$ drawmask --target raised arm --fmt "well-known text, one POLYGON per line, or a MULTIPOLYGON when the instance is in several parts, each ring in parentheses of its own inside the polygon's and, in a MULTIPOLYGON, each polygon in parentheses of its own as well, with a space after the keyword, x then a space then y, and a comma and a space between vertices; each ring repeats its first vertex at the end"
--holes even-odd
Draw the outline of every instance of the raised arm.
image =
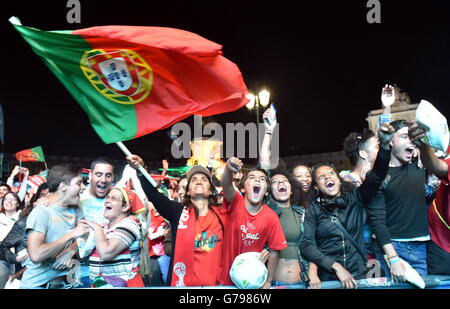
MULTIPOLYGON (((177 221, 179 217, 179 213, 181 212, 183 207, 180 203, 173 201, 169 199, 163 194, 158 191, 143 175, 142 175, 137 177, 141 184, 143 190, 148 199, 154 206, 157 211, 166 219, 170 221, 177 221)), ((128 162, 129 162, 131 167, 137 169, 139 165, 143 166, 143 159, 136 155, 131 155, 133 156, 127 157, 128 162)))
POLYGON ((13 187, 14 177, 18 174, 20 173, 21 169, 18 165, 16 165, 10 175, 7 180, 7 184, 12 188, 13 187))
POLYGON ((380 146, 374 166, 367 176, 365 180, 362 184, 357 190, 359 193, 363 203, 365 205, 373 198, 388 172, 391 150, 390 142, 394 134, 394 129, 391 125, 387 123, 383 123, 379 129, 379 138, 380 146))
POLYGON ((263 114, 264 123, 265 127, 265 132, 260 151, 259 158, 260 167, 267 171, 270 169, 271 153, 271 149, 272 135, 275 129, 277 123, 276 118, 275 112, 269 107, 263 114))
POLYGON ((233 185, 233 172, 236 172, 241 170, 243 165, 242 161, 235 157, 231 157, 233 158, 228 159, 222 175, 221 182, 222 182, 223 192, 224 199, 230 204, 233 200, 235 196, 236 192, 233 185))
POLYGON ((20 187, 20 191, 19 189, 18 195, 21 201, 24 201, 27 191, 27 183, 29 175, 29 169, 24 167, 22 167, 23 178, 20 187))
POLYGON ((379 127, 384 123, 390 123, 391 121, 391 106, 394 104, 395 100, 395 88, 390 85, 386 84, 382 89, 381 95, 381 99, 383 108, 382 114, 379 117, 379 123, 378 127, 379 127))
POLYGON ((424 136, 425 138, 426 130, 417 123, 415 121, 409 125, 408 132, 409 137, 411 141, 419 146, 421 159, 424 166, 429 172, 441 178, 448 176, 448 165, 444 161, 437 158, 432 148, 421 141, 424 136))

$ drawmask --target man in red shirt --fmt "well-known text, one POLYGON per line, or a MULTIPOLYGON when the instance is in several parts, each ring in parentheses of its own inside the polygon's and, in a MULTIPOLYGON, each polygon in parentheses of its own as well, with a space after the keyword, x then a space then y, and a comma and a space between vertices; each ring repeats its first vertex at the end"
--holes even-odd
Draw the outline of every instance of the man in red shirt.
POLYGON ((237 158, 232 158, 228 160, 222 176, 222 181, 225 204, 229 211, 227 224, 225 230, 221 268, 220 274, 218 280, 221 285, 233 285, 229 273, 233 260, 240 254, 248 252, 261 252, 267 246, 270 250, 267 266, 268 270, 268 277, 262 288, 270 288, 274 272, 278 263, 279 257, 279 251, 287 247, 287 242, 277 215, 273 210, 263 203, 263 199, 268 193, 268 178, 266 172, 261 169, 252 169, 246 172, 242 179, 241 184, 244 190, 244 196, 240 195, 233 187, 233 173, 241 170, 243 164, 241 160, 237 158))
MULTIPOLYGON (((435 199, 428 209, 428 216, 429 230, 431 237, 431 241, 428 246, 427 258, 428 270, 428 274, 433 275, 450 275, 450 184, 450 157, 443 160, 436 157, 433 149, 420 141, 425 135, 425 130, 416 123, 412 123, 409 128, 409 134, 411 141, 419 144, 420 154, 424 167, 431 173, 439 177, 441 183, 436 195, 435 199)), ((449 152, 450 148, 446 151, 449 152)))

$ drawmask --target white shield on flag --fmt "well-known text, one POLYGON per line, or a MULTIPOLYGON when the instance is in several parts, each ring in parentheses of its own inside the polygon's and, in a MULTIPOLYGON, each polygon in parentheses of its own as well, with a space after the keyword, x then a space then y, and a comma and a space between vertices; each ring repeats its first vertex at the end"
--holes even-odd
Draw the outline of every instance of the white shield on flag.
MULTIPOLYGON (((116 95, 120 95, 129 98, 141 92, 141 83, 139 69, 133 59, 129 54, 129 51, 136 58, 136 54, 131 51, 119 50, 121 51, 114 51, 97 53, 81 61, 90 68, 95 71, 96 76, 100 79, 104 86, 108 88, 116 95)), ((106 94, 101 89, 97 89, 104 94, 106 94)), ((107 93, 106 95, 110 98, 111 98, 107 93)), ((88 78, 93 77, 88 75, 88 78)))
POLYGON ((105 76, 110 87, 116 90, 121 91, 125 91, 131 87, 133 81, 129 71, 128 66, 124 58, 120 57, 115 58, 111 59, 99 63, 99 67, 101 71, 101 73, 105 76))

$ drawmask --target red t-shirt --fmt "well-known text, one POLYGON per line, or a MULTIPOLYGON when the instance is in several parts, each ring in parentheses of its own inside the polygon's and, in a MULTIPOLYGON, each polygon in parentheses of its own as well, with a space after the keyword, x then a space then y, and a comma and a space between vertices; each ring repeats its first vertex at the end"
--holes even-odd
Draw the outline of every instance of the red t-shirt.
MULTIPOLYGON (((209 210, 206 216, 199 216, 195 228, 194 251, 194 274, 192 282, 188 282, 190 286, 213 286, 217 285, 217 277, 211 274, 218 274, 220 267, 220 261, 222 256, 223 236, 222 227, 218 218, 213 212, 212 210, 209 210)), ((223 207, 213 207, 225 226, 226 220, 226 212, 223 207)))
POLYGON ((442 249, 449 253, 450 253, 450 229, 446 226, 450 226, 450 189, 449 185, 450 181, 450 158, 444 160, 449 167, 447 176, 440 179, 441 183, 436 194, 435 200, 435 204, 430 205, 428 211, 428 215, 429 229, 432 241, 442 249))
POLYGON ((221 261, 221 269, 218 280, 221 285, 233 285, 229 273, 232 264, 236 256, 243 253, 250 252, 261 252, 266 244, 273 250, 281 250, 287 247, 286 239, 278 217, 275 212, 266 205, 262 204, 262 209, 255 215, 251 215, 245 207, 244 197, 237 192, 231 204, 224 201, 225 206, 229 209, 228 223, 225 227, 225 232, 223 253, 223 257, 221 261))

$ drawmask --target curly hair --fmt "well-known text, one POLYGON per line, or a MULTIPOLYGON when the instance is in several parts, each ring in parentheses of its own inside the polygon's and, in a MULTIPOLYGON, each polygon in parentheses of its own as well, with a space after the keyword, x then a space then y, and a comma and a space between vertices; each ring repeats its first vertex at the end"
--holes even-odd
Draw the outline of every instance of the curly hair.
POLYGON ((364 129, 362 133, 355 132, 351 132, 345 139, 343 143, 343 151, 349 159, 350 163, 354 166, 356 165, 359 159, 359 150, 367 150, 367 143, 369 139, 376 135, 370 130, 364 129))
MULTIPOLYGON (((283 169, 274 169, 270 171, 271 178, 275 176, 276 175, 281 175, 285 177, 288 181, 291 187, 291 194, 290 199, 291 205, 297 205, 302 206, 305 208, 307 208, 309 204, 309 199, 308 194, 301 189, 297 184, 297 183, 292 176, 287 170, 283 169)), ((273 199, 273 194, 271 191, 270 193, 273 199)))

